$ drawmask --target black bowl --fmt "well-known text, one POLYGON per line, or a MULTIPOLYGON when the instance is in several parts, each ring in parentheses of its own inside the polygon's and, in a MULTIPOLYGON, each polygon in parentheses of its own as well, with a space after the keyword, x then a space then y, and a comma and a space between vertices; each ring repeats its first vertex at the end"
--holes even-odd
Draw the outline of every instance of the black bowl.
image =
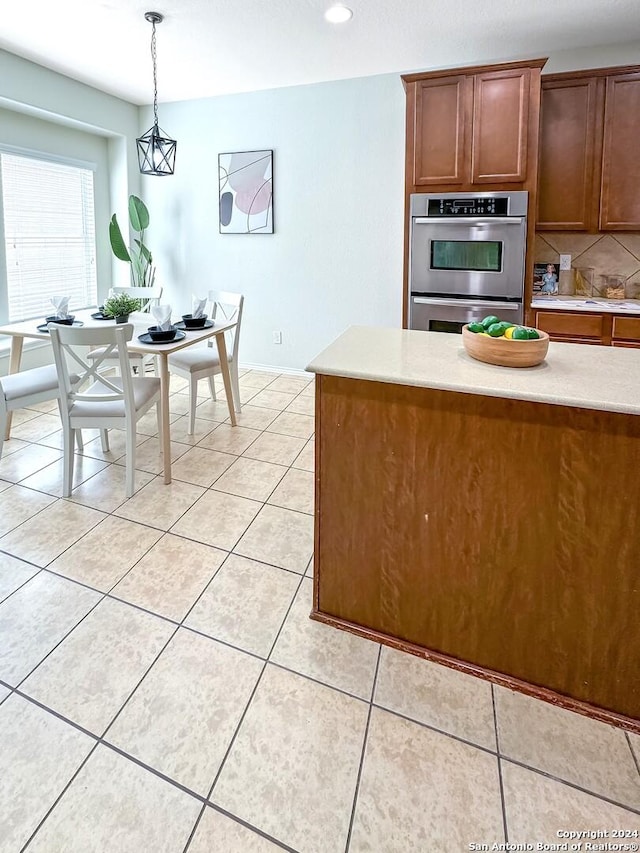
POLYGON ((187 315, 182 315, 182 319, 186 328, 188 329, 203 328, 207 320, 207 315, 202 315, 201 317, 195 318, 190 314, 185 314, 187 315))
POLYGON ((169 330, 163 330, 156 326, 148 327, 148 333, 153 342, 169 342, 175 339, 177 329, 173 324, 169 330))
POLYGON ((55 316, 50 316, 46 318, 46 323, 53 323, 65 325, 72 325, 74 321, 75 317, 74 315, 70 315, 66 318, 59 318, 55 316))

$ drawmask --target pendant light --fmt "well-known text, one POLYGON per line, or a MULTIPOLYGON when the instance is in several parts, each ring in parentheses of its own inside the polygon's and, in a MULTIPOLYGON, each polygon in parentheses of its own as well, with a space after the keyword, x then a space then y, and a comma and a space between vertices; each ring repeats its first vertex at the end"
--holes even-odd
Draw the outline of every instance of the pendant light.
POLYGON ((161 134, 166 133, 158 126, 157 103, 156 43, 156 24, 163 22, 163 15, 156 12, 145 12, 145 19, 152 24, 151 51, 153 66, 154 98, 153 106, 154 112, 154 123, 152 127, 136 140, 140 173, 151 175, 172 175, 174 171, 177 141, 161 134))

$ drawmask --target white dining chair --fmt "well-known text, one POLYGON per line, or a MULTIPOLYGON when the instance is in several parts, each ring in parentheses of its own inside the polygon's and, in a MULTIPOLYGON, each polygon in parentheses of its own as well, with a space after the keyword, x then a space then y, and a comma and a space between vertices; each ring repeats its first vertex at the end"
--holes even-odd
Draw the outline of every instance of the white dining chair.
MULTIPOLYGON (((125 293, 132 298, 141 300, 141 310, 130 316, 129 320, 139 322, 143 320, 149 326, 155 324, 149 313, 152 307, 159 304, 163 290, 162 286, 154 286, 150 287, 113 287, 112 290, 115 295, 125 293)), ((131 370, 139 375, 143 376, 148 366, 152 366, 156 376, 157 374, 157 361, 154 354, 130 353, 129 358, 129 365, 131 370)), ((100 358, 103 354, 103 350, 99 348, 91 353, 91 358, 100 358)), ((114 357, 109 359, 104 359, 105 362, 117 367, 118 359, 114 357)))
MULTIPOLYGON (((5 438, 7 419, 9 412, 41 403, 60 399, 60 388, 56 368, 54 364, 26 370, 0 377, 0 459, 2 456, 3 446, 5 438)), ((81 432, 79 430, 76 437, 79 450, 83 449, 81 432)), ((70 374, 70 383, 77 383, 79 377, 75 374, 70 374)))
MULTIPOLYGON (((188 431, 189 436, 194 433, 198 383, 200 379, 208 379, 212 400, 216 400, 214 376, 222 372, 216 344, 211 339, 206 346, 185 348, 169 355, 168 362, 170 372, 188 380, 190 401, 188 431)), ((234 410, 241 414, 241 406, 238 373, 238 353, 244 296, 237 293, 222 291, 210 291, 208 295, 207 312, 210 318, 218 322, 235 321, 236 325, 229 330, 225 335, 232 389, 234 410)))
POLYGON ((136 423, 155 403, 157 408, 158 426, 162 446, 162 422, 160 410, 160 379, 156 377, 133 377, 128 367, 127 343, 133 337, 133 327, 130 323, 117 326, 80 328, 69 326, 49 326, 58 378, 61 390, 60 407, 63 431, 64 468, 63 496, 70 497, 73 478, 74 455, 73 451, 75 431, 84 428, 100 429, 103 451, 109 450, 107 430, 113 428, 124 429, 126 442, 126 496, 132 497, 135 486, 136 423), (120 366, 120 377, 108 377, 99 372, 103 362, 111 357, 117 358, 120 366), (99 346, 104 348, 104 358, 87 358, 86 347, 99 346), (73 384, 68 363, 78 366, 79 383, 73 384))

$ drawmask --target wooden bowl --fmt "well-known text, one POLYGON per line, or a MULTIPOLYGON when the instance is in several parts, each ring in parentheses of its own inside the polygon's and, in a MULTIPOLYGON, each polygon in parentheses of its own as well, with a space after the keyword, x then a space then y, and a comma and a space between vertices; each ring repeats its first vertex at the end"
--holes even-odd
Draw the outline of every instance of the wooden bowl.
POLYGON ((499 337, 495 338, 477 333, 470 332, 466 324, 462 329, 462 336, 465 349, 472 358, 490 364, 509 367, 531 367, 539 364, 544 360, 548 350, 549 342, 549 335, 541 330, 537 330, 540 336, 538 339, 523 340, 516 340, 499 337))

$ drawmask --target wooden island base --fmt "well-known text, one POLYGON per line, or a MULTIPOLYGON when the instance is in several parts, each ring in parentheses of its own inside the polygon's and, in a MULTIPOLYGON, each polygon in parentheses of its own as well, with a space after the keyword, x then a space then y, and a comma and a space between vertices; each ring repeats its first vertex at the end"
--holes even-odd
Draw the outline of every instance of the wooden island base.
POLYGON ((316 500, 314 603, 312 618, 422 656, 640 733, 640 419, 637 415, 319 374, 316 378, 316 500))

